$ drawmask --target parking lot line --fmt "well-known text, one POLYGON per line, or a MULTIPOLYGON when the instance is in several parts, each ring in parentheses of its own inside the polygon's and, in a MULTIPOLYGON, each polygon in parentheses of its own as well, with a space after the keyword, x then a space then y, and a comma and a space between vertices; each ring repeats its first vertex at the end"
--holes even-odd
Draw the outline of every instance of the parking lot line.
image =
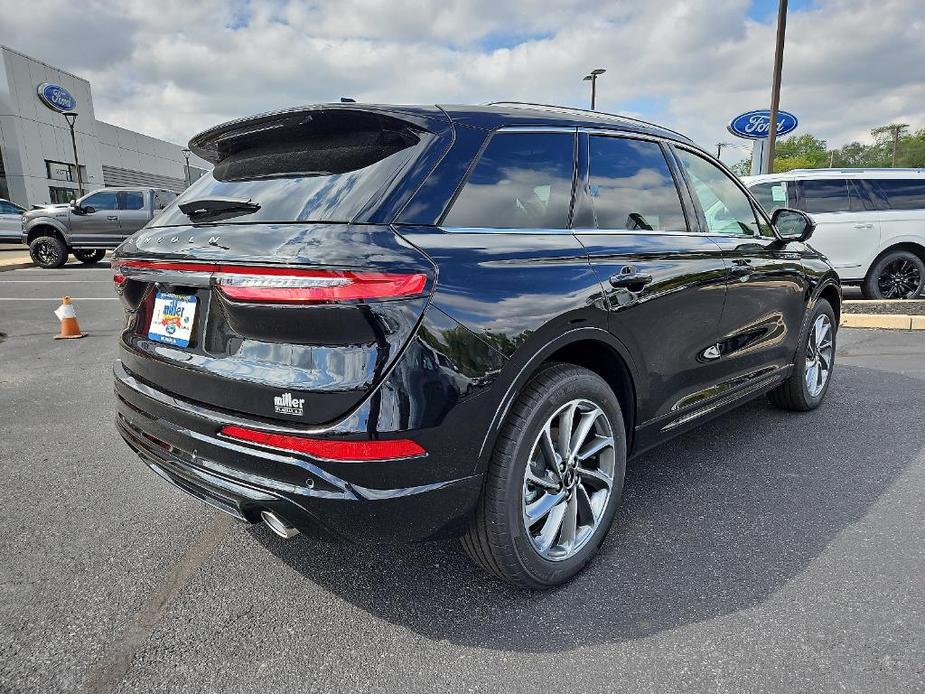
MULTIPOLYGON (((34 297, 19 298, 13 297, 0 297, 0 301, 14 301, 18 302, 27 301, 61 301, 61 297, 46 297, 48 298, 34 297)), ((98 300, 113 301, 119 300, 119 297, 81 297, 74 296, 70 297, 73 301, 94 301, 98 300)))

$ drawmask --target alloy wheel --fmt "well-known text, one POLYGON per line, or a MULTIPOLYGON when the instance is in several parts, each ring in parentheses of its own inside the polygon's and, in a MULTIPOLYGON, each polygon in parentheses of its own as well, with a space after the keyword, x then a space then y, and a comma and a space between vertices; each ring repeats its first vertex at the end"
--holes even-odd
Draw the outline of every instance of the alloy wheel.
POLYGON ((615 451, 612 425, 601 407, 586 399, 575 399, 560 407, 544 424, 533 446, 524 474, 522 511, 524 526, 535 550, 546 560, 561 561, 574 556, 588 542, 600 525, 611 496, 615 466, 615 451))
POLYGON ((40 241, 35 247, 34 251, 35 253, 36 259, 41 265, 52 264, 57 260, 57 248, 50 241, 40 241))
POLYGON ((810 397, 817 398, 823 391, 831 373, 834 350, 832 324, 828 316, 823 314, 818 316, 814 322, 808 337, 804 378, 810 397))
POLYGON ((886 265, 878 278, 877 285, 881 295, 888 299, 901 299, 914 297, 921 283, 920 271, 913 262, 905 258, 900 257, 886 265))

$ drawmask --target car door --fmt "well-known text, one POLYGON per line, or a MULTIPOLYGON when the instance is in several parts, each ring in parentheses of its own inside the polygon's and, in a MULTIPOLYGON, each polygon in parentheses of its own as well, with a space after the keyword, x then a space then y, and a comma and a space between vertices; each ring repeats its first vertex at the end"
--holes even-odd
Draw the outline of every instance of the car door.
POLYGON ((722 366, 731 384, 745 389, 756 388, 777 377, 792 363, 806 308, 807 283, 801 260, 802 243, 783 244, 774 233, 769 221, 736 178, 703 154, 685 146, 675 146, 675 152, 696 204, 701 223, 711 239, 721 247, 729 269, 725 306, 722 314, 720 339, 706 357, 722 366))
POLYGON ((21 236, 22 228, 22 209, 6 201, 0 201, 0 241, 19 241, 21 236))
POLYGON ((135 191, 119 191, 120 242, 144 226, 150 219, 149 209, 150 205, 149 199, 150 191, 139 190, 135 191))
POLYGON ((908 242, 925 245, 925 176, 911 177, 905 178, 897 177, 859 180, 858 184, 869 192, 869 196, 877 210, 877 214, 881 227, 880 248, 886 248, 897 243, 908 242))
POLYGON ((861 187, 853 179, 839 178, 801 179, 795 182, 796 207, 809 213, 818 225, 809 244, 826 256, 843 280, 862 279, 880 247, 881 226, 878 212, 868 203, 861 187))
POLYGON ((118 239, 121 232, 119 219, 118 198, 118 191, 106 190, 101 190, 83 198, 79 203, 80 209, 72 209, 70 219, 71 242, 73 246, 93 248, 112 247, 114 239, 118 239))
POLYGON ((719 338, 727 272, 720 247, 699 230, 686 189, 678 187, 679 178, 668 151, 658 140, 619 133, 584 132, 579 139, 579 169, 581 178, 576 197, 573 232, 585 247, 602 284, 608 309, 610 331, 624 343, 647 373, 646 382, 638 385, 639 424, 656 435, 719 395, 718 387, 723 372, 702 356, 719 338))

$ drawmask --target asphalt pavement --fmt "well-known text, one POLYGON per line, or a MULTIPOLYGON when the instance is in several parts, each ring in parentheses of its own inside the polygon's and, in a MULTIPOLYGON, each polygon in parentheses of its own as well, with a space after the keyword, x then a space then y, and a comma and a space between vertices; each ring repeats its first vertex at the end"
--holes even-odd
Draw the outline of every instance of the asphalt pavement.
POLYGON ((841 330, 834 383, 822 408, 807 414, 781 413, 761 399, 630 462, 622 511, 597 560, 571 584, 550 593, 521 592, 502 585, 471 566, 454 541, 399 548, 331 545, 303 538, 282 542, 262 527, 240 525, 162 482, 132 455, 115 432, 111 372, 121 315, 106 266, 45 271, 33 268, 0 273, 0 490, 0 668, 0 692, 670 692, 923 692, 925 686, 925 337, 921 332, 841 330), (86 339, 54 342, 59 323, 52 313, 64 293, 72 296, 86 339))

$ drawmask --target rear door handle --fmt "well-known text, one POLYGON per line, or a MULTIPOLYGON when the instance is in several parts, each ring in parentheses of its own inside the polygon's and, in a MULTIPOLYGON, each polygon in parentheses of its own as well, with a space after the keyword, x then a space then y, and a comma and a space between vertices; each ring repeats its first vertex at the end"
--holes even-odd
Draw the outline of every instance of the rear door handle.
POLYGON ((874 228, 872 223, 868 223, 866 224, 856 224, 855 223, 854 228, 859 229, 870 229, 874 228))
POLYGON ((620 272, 610 276, 609 281, 612 286, 616 288, 625 288, 635 292, 640 291, 653 280, 652 274, 642 273, 638 272, 636 268, 632 266, 624 266, 620 272))
POLYGON ((753 271, 750 259, 743 259, 734 259, 733 264, 730 271, 732 275, 741 277, 751 275, 753 271))
POLYGON ((117 216, 107 216, 107 220, 110 221, 118 221, 119 217, 117 216))

